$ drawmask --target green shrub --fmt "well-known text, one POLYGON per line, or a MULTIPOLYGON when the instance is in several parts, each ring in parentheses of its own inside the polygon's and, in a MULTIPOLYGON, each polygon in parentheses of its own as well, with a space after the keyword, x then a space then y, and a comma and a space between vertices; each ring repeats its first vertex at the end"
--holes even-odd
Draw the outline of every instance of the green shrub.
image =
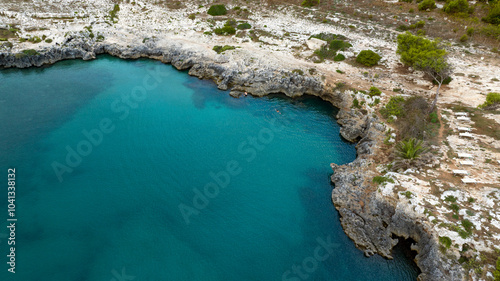
POLYGON ((392 117, 390 116, 394 116, 398 117, 402 116, 403 112, 403 108, 405 100, 402 96, 392 96, 389 101, 380 111, 380 113, 387 119, 392 117))
POLYGON ((478 107, 480 108, 485 108, 499 104, 500 104, 500 93, 490 92, 492 93, 488 93, 486 99, 485 103, 484 103, 478 107))
POLYGON ((237 29, 243 30, 246 29, 250 29, 251 27, 251 25, 250 24, 245 22, 246 23, 242 23, 237 26, 237 29))
POLYGON ((458 232, 459 236, 464 239, 468 238, 468 237, 472 234, 468 232, 461 229, 459 229, 458 232))
POLYGON ((304 72, 300 69, 296 69, 292 70, 292 73, 295 73, 300 75, 304 75, 304 72))
POLYGON ((227 10, 225 6, 226 5, 221 4, 219 5, 212 5, 207 12, 210 15, 214 16, 225 15, 227 14, 227 10))
POLYGON ((368 93, 371 97, 376 96, 380 96, 382 92, 376 87, 372 86, 369 90, 369 93, 368 93))
POLYGON ((230 50, 236 49, 236 47, 228 45, 222 46, 217 45, 213 47, 213 50, 218 54, 219 54, 225 51, 230 50))
POLYGON ((335 61, 341 61, 345 60, 345 56, 342 54, 338 54, 332 59, 335 61))
POLYGON ((460 209, 458 205, 454 203, 455 204, 451 204, 450 206, 450 209, 454 211, 454 212, 458 212, 459 210, 460 209))
POLYGON ((370 50, 363 50, 358 54, 356 58, 356 62, 357 62, 368 67, 376 65, 380 60, 381 58, 381 56, 374 52, 370 50))
POLYGON ((425 21, 423 20, 419 21, 415 24, 416 29, 417 28, 423 28, 425 25, 425 21))
POLYGON ((214 33, 218 35, 233 35, 236 33, 236 29, 232 26, 233 22, 230 20, 228 20, 225 25, 221 28, 218 28, 214 29, 214 33))
POLYGON ((115 20, 113 19, 117 18, 117 14, 120 10, 120 8, 118 4, 115 4, 112 11, 109 12, 109 16, 111 21, 114 22, 115 20))
POLYGON ((355 108, 360 108, 359 100, 355 98, 353 99, 353 103, 352 107, 355 108))
POLYGON ((196 16, 195 14, 189 14, 188 18, 192 20, 195 20, 196 16))
POLYGON ((443 8, 443 10, 444 12, 449 14, 466 13, 469 11, 469 5, 467 0, 450 0, 452 1, 448 1, 443 8))
POLYGON ((329 49, 326 45, 324 46, 323 46, 319 49, 315 51, 314 50, 314 54, 320 58, 321 60, 330 59, 334 58, 336 55, 336 51, 331 49, 329 49))
POLYGON ((429 118, 431 123, 438 123, 439 121, 439 120, 438 116, 436 112, 433 112, 429 114, 429 118))
POLYGON ((0 41, 8 41, 8 39, 6 38, 0 38, 0 41))
POLYGON ((493 274, 494 274, 494 279, 495 277, 494 281, 500 281, 500 257, 499 257, 496 262, 496 269, 493 274))
POLYGON ((444 245, 447 248, 445 249, 449 249, 451 246, 452 242, 450 238, 448 237, 441 237, 440 235, 439 239, 440 243, 444 245))
POLYGON ((431 10, 436 8, 436 5, 434 0, 423 0, 418 6, 418 10, 421 11, 431 10))
POLYGON ((336 72, 342 74, 344 74, 344 72, 338 69, 337 68, 336 72))
POLYGON ((461 223, 465 230, 470 233, 474 227, 474 224, 470 221, 467 219, 465 219, 461 221, 461 223))
POLYGON ((424 147, 422 140, 418 140, 414 138, 409 138, 411 139, 401 141, 397 144, 396 149, 396 153, 398 157, 411 160, 419 158, 421 154, 425 153, 428 149, 424 147))
POLYGON ((466 33, 469 37, 473 35, 474 31, 474 28, 473 27, 469 27, 469 29, 468 27, 466 33))
POLYGON ((30 56, 39 55, 39 54, 36 50, 32 49, 28 49, 24 50, 21 52, 28 56, 30 56))
POLYGON ((373 183, 382 184, 386 182, 394 183, 394 180, 392 178, 381 176, 375 176, 372 181, 373 183))
POLYGON ((499 25, 500 23, 500 2, 497 2, 489 11, 487 16, 482 18, 483 21, 494 25, 499 25))
POLYGON ((49 38, 50 39, 46 39, 45 42, 48 43, 52 43, 53 40, 49 38))
POLYGON ((408 191, 404 192, 402 192, 403 196, 404 194, 407 199, 411 199, 412 195, 412 192, 408 191))
POLYGON ((468 41, 468 37, 467 34, 463 34, 460 38, 459 40, 460 42, 464 42, 468 41))
POLYGON ((306 7, 312 7, 318 5, 319 5, 320 1, 321 0, 304 0, 301 4, 301 6, 306 7))
POLYGON ((352 46, 351 44, 342 40, 336 39, 335 39, 331 41, 329 45, 330 49, 337 51, 340 50, 344 51, 352 46))
POLYGON ((444 200, 444 201, 451 202, 455 203, 457 200, 458 199, 454 196, 451 195, 447 196, 446 197, 444 200))

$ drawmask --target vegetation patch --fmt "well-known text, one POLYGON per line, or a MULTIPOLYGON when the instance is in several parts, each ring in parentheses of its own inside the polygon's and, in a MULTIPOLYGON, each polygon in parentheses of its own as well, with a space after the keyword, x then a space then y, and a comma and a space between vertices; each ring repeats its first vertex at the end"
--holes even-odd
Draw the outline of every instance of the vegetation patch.
POLYGON ((235 46, 225 45, 223 46, 217 45, 213 47, 213 50, 218 54, 220 54, 228 50, 233 50, 237 48, 235 46))
POLYGON ((306 7, 312 7, 318 5, 319 5, 320 1, 321 0, 304 0, 301 4, 301 6, 306 7))
POLYGON ((248 29, 252 28, 251 27, 251 25, 249 23, 245 22, 246 23, 242 23, 237 26, 237 29, 243 30, 248 29))
POLYGON ((109 16, 112 23, 116 22, 115 19, 116 18, 118 17, 117 14, 120 10, 120 8, 118 4, 115 4, 113 8, 114 9, 109 12, 109 16))
POLYGON ((374 183, 376 183, 380 185, 381 184, 383 184, 387 182, 394 183, 394 180, 391 178, 383 176, 375 176, 372 181, 374 183))
POLYGON ((233 20, 228 20, 223 27, 214 29, 214 33, 218 35, 233 35, 237 32, 234 26, 237 23, 233 20))
POLYGON ((382 92, 376 87, 372 86, 369 91, 368 95, 372 97, 375 96, 380 96, 382 92))
POLYGON ((440 243, 444 245, 446 249, 449 249, 451 246, 452 242, 450 238, 448 237, 441 237, 440 235, 439 239, 440 243))
POLYGON ((438 8, 437 7, 434 0, 423 0, 418 6, 418 10, 421 11, 432 10, 436 8, 438 8))
POLYGON ((357 56, 355 61, 365 66, 371 67, 372 66, 377 65, 381 58, 381 56, 374 52, 370 50, 362 50, 357 56))
POLYGON ((482 104, 478 106, 479 108, 486 109, 494 108, 500 105, 500 93, 490 92, 492 93, 488 93, 486 99, 485 103, 482 104))
POLYGON ((221 4, 219 5, 212 5, 207 12, 207 14, 214 16, 226 15, 227 14, 227 10, 225 6, 226 5, 221 4))

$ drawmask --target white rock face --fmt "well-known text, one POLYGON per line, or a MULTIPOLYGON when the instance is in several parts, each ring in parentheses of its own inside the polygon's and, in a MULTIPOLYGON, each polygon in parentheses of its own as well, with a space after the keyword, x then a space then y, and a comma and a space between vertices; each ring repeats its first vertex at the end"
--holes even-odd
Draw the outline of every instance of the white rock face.
POLYGON ((306 43, 309 49, 314 50, 318 49, 325 45, 326 43, 327 42, 316 38, 310 38, 306 43))

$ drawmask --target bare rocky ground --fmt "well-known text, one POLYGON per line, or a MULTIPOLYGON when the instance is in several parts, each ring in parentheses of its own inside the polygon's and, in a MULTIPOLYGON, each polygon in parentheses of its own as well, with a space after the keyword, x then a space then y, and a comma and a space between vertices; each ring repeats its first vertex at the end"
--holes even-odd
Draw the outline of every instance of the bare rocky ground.
MULTIPOLYGON (((264 4, 257 6, 243 2, 227 5, 230 12, 227 16, 213 17, 206 14, 209 3, 205 1, 192 1, 180 4, 174 1, 124 1, 119 3, 120 10, 114 23, 109 15, 115 3, 111 0, 79 1, 4 0, 0 4, 0 28, 16 27, 18 32, 8 37, 11 47, 0 41, 0 52, 16 53, 29 49, 39 50, 65 44, 69 38, 82 38, 89 42, 102 41, 108 44, 132 48, 154 41, 157 46, 178 45, 211 59, 220 64, 243 70, 250 68, 257 70, 270 65, 287 71, 300 70, 305 74, 322 82, 326 88, 343 91, 347 95, 352 95, 361 101, 366 101, 364 108, 369 114, 377 114, 379 108, 392 96, 400 93, 420 95, 431 98, 435 91, 422 73, 407 71, 399 62, 395 42, 398 32, 377 24, 364 22, 345 15, 292 6, 281 6, 271 9, 264 4), (347 59, 341 62, 327 61, 315 64, 311 56, 321 42, 310 40, 310 36, 321 32, 345 35, 353 46, 343 53, 347 59), (223 24, 228 17, 250 23, 259 40, 251 40, 249 30, 236 36, 221 36, 204 34, 223 24), (382 56, 381 64, 373 68, 362 67, 354 61, 355 55, 365 49, 374 50, 382 56), (383 91, 380 105, 369 106, 373 99, 355 90, 367 90, 372 84, 383 91), (211 49, 216 45, 231 45, 239 48, 218 54, 211 49), (46 38, 39 43, 19 42, 19 38, 35 37, 46 38), (319 22, 318 17, 327 20, 319 22)), ((438 103, 441 110, 441 129, 433 144, 434 161, 425 168, 389 173, 391 144, 378 144, 375 153, 380 156, 368 170, 368 176, 384 175, 395 180, 378 186, 371 184, 379 198, 393 203, 397 211, 403 211, 407 216, 419 221, 441 246, 441 254, 453 264, 462 256, 470 259, 462 264, 465 274, 463 278, 473 280, 493 280, 494 263, 500 252, 500 165, 499 112, 484 112, 475 108, 483 103, 488 92, 500 92, 500 57, 479 46, 472 48, 454 44, 449 46, 450 60, 455 69, 452 82, 443 89, 438 103), (468 177, 476 180, 477 184, 463 184, 460 177, 451 174, 454 169, 466 169, 469 173, 468 177), (457 153, 472 153, 474 165, 469 167, 461 166, 457 153), (464 124, 459 122, 453 112, 469 111, 472 122, 464 124), (458 126, 471 127, 472 139, 458 137, 458 126), (462 222, 465 218, 473 223, 472 231, 465 236, 462 222), (450 237, 452 246, 446 248, 438 237, 450 237), (458 210, 452 210, 452 204, 457 204, 458 210)), ((382 126, 387 130, 392 125, 387 123, 382 126)), ((263 95, 256 90, 250 94, 263 95)))

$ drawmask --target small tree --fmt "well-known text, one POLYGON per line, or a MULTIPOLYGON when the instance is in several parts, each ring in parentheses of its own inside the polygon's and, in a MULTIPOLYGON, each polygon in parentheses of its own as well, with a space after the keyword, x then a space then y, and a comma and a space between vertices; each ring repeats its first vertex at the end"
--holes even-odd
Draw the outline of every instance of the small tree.
POLYGON ((435 98, 428 112, 434 112, 437 102, 440 88, 445 81, 453 72, 452 66, 447 61, 447 53, 441 45, 439 41, 427 39, 421 36, 415 36, 408 32, 398 35, 398 46, 397 53, 401 55, 401 60, 405 65, 410 66, 425 73, 433 78, 433 79, 438 85, 435 98))

